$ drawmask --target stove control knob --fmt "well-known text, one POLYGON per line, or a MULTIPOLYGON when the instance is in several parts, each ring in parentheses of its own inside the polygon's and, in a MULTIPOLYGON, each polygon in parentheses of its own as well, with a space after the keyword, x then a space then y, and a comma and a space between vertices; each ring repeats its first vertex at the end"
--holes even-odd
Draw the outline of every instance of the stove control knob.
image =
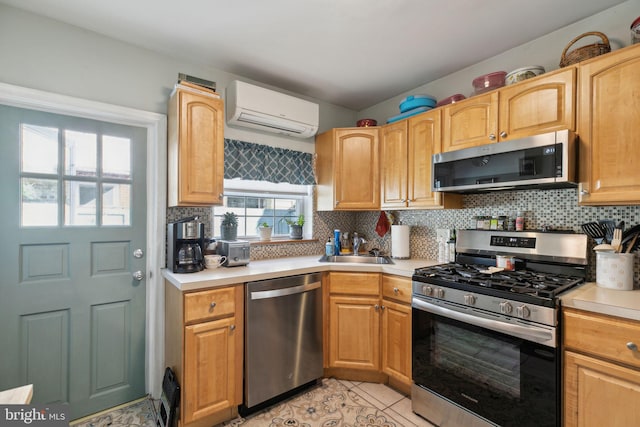
POLYGON ((431 296, 433 292, 433 289, 429 286, 423 285, 422 288, 422 293, 426 296, 431 296))
POLYGON ((527 306, 523 305, 522 306, 518 306, 516 309, 516 315, 519 317, 524 318, 528 318, 530 315, 530 310, 527 306))
POLYGON ((470 305, 474 305, 476 301, 476 297, 474 295, 468 294, 466 295, 464 295, 464 300, 465 304, 470 305))
POLYGON ((438 298, 444 298, 444 293, 445 293, 443 289, 441 288, 437 288, 435 291, 435 296, 438 298))
POLYGON ((511 314, 513 310, 513 308, 511 304, 509 302, 505 301, 500 303, 500 312, 504 314, 511 314))

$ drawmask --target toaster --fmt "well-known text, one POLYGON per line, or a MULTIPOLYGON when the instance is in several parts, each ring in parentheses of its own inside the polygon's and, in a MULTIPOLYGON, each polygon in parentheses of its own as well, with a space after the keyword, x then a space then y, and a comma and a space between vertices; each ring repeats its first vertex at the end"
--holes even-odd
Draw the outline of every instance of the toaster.
POLYGON ((226 260, 222 265, 227 267, 248 265, 250 258, 250 244, 248 241, 238 240, 217 240, 217 253, 226 256, 226 260))

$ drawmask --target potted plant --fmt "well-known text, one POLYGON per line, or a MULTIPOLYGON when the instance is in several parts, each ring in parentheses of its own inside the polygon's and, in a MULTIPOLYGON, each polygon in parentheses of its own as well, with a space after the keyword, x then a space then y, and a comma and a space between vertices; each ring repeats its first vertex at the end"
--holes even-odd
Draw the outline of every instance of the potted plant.
POLYGON ((223 219, 221 223, 221 240, 237 240, 237 234, 238 218, 236 214, 232 212, 227 212, 223 215, 223 219))
POLYGON ((270 241, 271 239, 272 231, 272 227, 266 222, 264 222, 259 225, 258 229, 260 236, 260 240, 263 241, 270 241))
POLYGON ((282 219, 289 225, 290 229, 290 239, 302 239, 302 228, 305 222, 304 214, 300 214, 297 219, 293 220, 286 218, 282 219))

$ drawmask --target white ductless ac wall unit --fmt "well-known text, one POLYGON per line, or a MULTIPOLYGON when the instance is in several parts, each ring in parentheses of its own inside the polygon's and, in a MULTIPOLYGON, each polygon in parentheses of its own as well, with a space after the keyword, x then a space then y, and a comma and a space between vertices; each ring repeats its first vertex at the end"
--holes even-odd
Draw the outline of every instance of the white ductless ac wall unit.
POLYGON ((267 132, 273 132, 301 138, 308 138, 313 136, 318 132, 319 118, 319 108, 318 104, 275 91, 235 80, 226 89, 226 95, 225 100, 227 125, 247 127, 267 132))

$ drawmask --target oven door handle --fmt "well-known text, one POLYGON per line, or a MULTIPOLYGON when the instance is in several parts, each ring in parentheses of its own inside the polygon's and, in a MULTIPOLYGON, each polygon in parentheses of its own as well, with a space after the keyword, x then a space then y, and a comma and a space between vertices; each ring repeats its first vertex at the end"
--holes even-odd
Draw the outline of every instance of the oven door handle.
POLYGON ((412 307, 421 310, 476 326, 518 337, 530 341, 556 348, 555 332, 554 330, 533 326, 522 325, 503 322, 498 320, 469 314, 433 304, 415 297, 412 300, 412 307))

